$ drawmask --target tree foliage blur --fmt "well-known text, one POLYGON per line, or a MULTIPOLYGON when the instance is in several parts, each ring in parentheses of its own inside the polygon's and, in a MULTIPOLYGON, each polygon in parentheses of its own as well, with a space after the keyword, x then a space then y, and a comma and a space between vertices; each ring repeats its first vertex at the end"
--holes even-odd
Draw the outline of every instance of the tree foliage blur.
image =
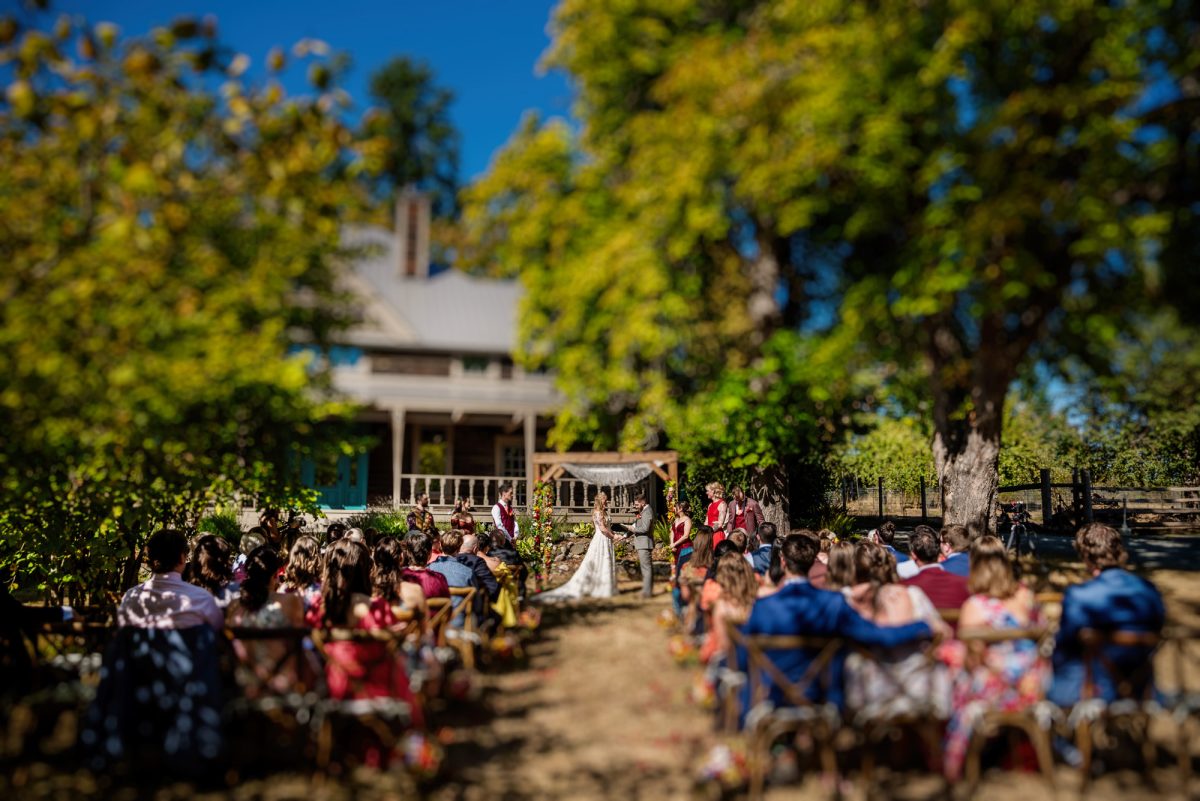
POLYGON ((21 579, 79 594, 118 590, 135 580, 140 549, 154 526, 194 523, 203 507, 246 492, 270 504, 310 506, 316 499, 298 481, 299 459, 351 447, 336 424, 348 409, 328 399, 326 373, 306 353, 289 354, 297 340, 321 348, 345 321, 334 272, 341 219, 357 202, 352 174, 368 165, 355 154, 358 144, 336 115, 340 102, 323 42, 301 41, 292 54, 306 63, 316 96, 288 98, 274 75, 288 60, 280 50, 268 56, 273 75, 260 86, 241 79, 249 60, 220 46, 212 25, 183 19, 140 38, 122 39, 114 26, 63 17, 47 29, 9 17, 0 19, 0 57, 11 77, 0 112, 0 256, 6 266, 0 280, 0 423, 6 442, 0 456, 0 566, 14 567, 21 579))
MULTIPOLYGON (((724 424, 730 377, 765 364, 765 347, 784 331, 818 355, 803 383, 781 394, 806 410, 790 442, 808 442, 803 424, 815 420, 819 433, 837 427, 858 368, 878 362, 923 376, 933 419, 933 451, 950 521, 986 525, 994 502, 1005 402, 1010 386, 1030 360, 1072 352, 1162 295, 1162 287, 1190 263, 1200 171, 1195 131, 1200 24, 1195 2, 1099 4, 1077 0, 997 2, 845 2, 841 0, 563 0, 555 15, 550 65, 566 69, 578 85, 579 142, 560 124, 527 120, 488 175, 465 193, 464 229, 474 263, 521 273, 529 292, 523 323, 532 361, 557 368, 568 400, 555 432, 560 446, 588 436, 630 447, 689 436, 696 406, 713 410, 722 438, 706 444, 715 454, 744 441, 744 429, 724 424)), ((766 420, 773 409, 744 410, 766 420)))
POLYGON ((378 112, 370 114, 365 121, 366 131, 385 143, 382 168, 374 179, 377 193, 391 197, 406 186, 414 185, 433 194, 435 214, 444 217, 452 216, 457 208, 459 156, 459 134, 450 117, 450 107, 454 99, 451 90, 436 86, 434 74, 428 65, 405 57, 397 57, 375 71, 370 78, 369 94, 381 107, 378 112))

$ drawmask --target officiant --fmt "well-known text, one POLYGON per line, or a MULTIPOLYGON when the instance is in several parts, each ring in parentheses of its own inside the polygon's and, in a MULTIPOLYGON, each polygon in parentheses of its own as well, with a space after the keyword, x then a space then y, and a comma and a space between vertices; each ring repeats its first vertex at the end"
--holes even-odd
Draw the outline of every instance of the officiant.
POLYGON ((631 534, 638 557, 643 581, 642 598, 652 598, 653 571, 652 554, 654 545, 652 532, 654 519, 654 511, 645 493, 640 493, 633 501, 633 509, 637 517, 629 526, 621 525, 620 529, 631 534))

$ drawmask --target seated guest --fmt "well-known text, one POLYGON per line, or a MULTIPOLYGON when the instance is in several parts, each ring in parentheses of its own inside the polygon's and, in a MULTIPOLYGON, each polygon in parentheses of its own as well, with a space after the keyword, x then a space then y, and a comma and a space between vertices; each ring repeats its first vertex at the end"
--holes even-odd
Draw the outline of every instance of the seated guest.
POLYGON ((224 615, 215 598, 208 590, 182 580, 181 573, 186 564, 188 549, 187 538, 183 533, 172 529, 163 529, 153 535, 146 546, 147 561, 152 574, 147 581, 126 591, 117 611, 117 624, 122 627, 182 629, 206 624, 219 631, 224 625, 224 615))
MULTIPOLYGON (((696 619, 685 623, 698 623, 703 624, 696 627, 698 632, 705 632, 710 630, 712 608, 721 591, 720 586, 715 579, 717 565, 724 556, 731 554, 742 557, 741 553, 731 538, 728 537, 714 548, 713 554, 712 565, 705 576, 701 589, 696 619)), ((691 631, 691 626, 686 627, 691 631)))
POLYGON ((740 554, 745 554, 747 550, 749 539, 747 532, 743 529, 739 528, 735 528, 729 534, 727 539, 733 543, 740 554))
MULTIPOLYGON (((321 626, 367 630, 392 629, 397 625, 390 598, 372 597, 372 559, 365 546, 346 538, 334 544, 327 553, 321 598, 321 626)), ((410 705, 413 722, 421 726, 422 712, 410 688, 402 651, 388 648, 384 642, 345 640, 329 642, 325 645, 327 686, 330 696, 335 699, 390 697, 402 699, 410 705)), ((368 748, 364 762, 376 768, 386 762, 387 756, 378 745, 368 748)))
MULTIPOLYGON (((299 595, 277 593, 282 561, 274 547, 263 545, 251 553, 246 563, 247 577, 242 583, 239 596, 226 608, 226 623, 232 627, 263 629, 298 628, 304 626, 304 605, 299 595)), ((289 643, 279 640, 238 641, 234 645, 239 657, 239 677, 250 671, 260 674, 240 681, 244 687, 254 688, 265 684, 280 693, 292 692, 301 680, 301 655, 295 654, 285 660, 289 643)))
POLYGON ((894 547, 894 543, 896 535, 896 527, 894 522, 890 520, 885 520, 876 531, 878 541, 893 557, 896 561, 898 565, 909 560, 909 556, 899 551, 894 547))
POLYGON ((409 564, 404 568, 402 575, 405 580, 417 583, 422 589, 427 599, 438 597, 450 598, 449 585, 444 575, 428 569, 433 541, 429 535, 420 531, 410 531, 404 542, 409 564))
POLYGON ((969 597, 966 578, 949 572, 937 560, 940 553, 939 535, 930 526, 918 525, 909 540, 912 562, 917 566, 918 572, 914 576, 903 581, 908 586, 920 588, 938 610, 959 610, 969 597))
POLYGON ((713 563, 714 534, 713 529, 707 526, 699 526, 694 529, 695 533, 693 539, 693 552, 689 560, 681 567, 679 579, 681 598, 684 604, 690 603, 694 595, 698 585, 702 585, 713 563))
POLYGON ((722 658, 728 653, 729 645, 727 623, 741 624, 745 622, 756 599, 758 582, 753 570, 745 559, 737 551, 727 553, 718 559, 714 583, 719 590, 712 596, 709 615, 708 633, 700 650, 701 661, 707 663, 716 658, 722 658))
MULTIPOLYGON (((807 579, 819 547, 819 541, 813 536, 794 534, 784 540, 781 553, 785 574, 783 585, 775 594, 757 600, 743 630, 748 635, 781 635, 846 638, 864 645, 893 648, 931 637, 932 632, 928 624, 917 622, 895 627, 879 626, 866 620, 855 611, 842 594, 814 588, 807 579)), ((827 680, 810 682, 807 692, 813 702, 828 702, 841 707, 843 699, 843 658, 837 656, 830 665, 827 680)), ((809 668, 817 652, 811 649, 769 650, 766 655, 791 681, 799 681, 809 668)), ((768 676, 763 676, 770 699, 775 704, 786 704, 785 698, 768 676)), ((746 714, 749 700, 749 681, 743 691, 742 714, 746 714)), ((739 653, 739 664, 745 665, 745 654, 739 653)))
POLYGON ((825 541, 820 534, 814 534, 805 528, 799 532, 817 538, 819 551, 808 576, 809 582, 818 589, 832 589, 828 585, 828 552, 832 545, 834 540, 825 541))
POLYGON ((316 539, 310 536, 302 536, 294 542, 290 551, 281 591, 288 594, 294 594, 300 598, 306 613, 314 607, 320 594, 320 577, 323 570, 323 566, 320 547, 316 539))
MULTIPOLYGON (((847 659, 847 705, 856 710, 886 711, 891 714, 912 713, 926 705, 943 717, 949 710, 949 687, 946 670, 933 669, 921 648, 915 643, 889 651, 873 660, 852 653, 847 659)), ((945 634, 948 630, 930 601, 919 588, 900 585, 893 556, 878 542, 861 541, 855 545, 855 584, 848 593, 851 605, 865 620, 881 625, 895 626, 923 620, 935 631, 945 634)))
POLYGON ((210 534, 204 534, 196 540, 191 559, 182 575, 190 583, 208 590, 214 597, 221 608, 225 608, 237 596, 238 586, 233 579, 232 561, 233 557, 232 547, 225 538, 210 534))
POLYGON ((419 583, 405 578, 404 570, 409 558, 404 545, 390 535, 381 538, 372 553, 371 580, 373 597, 384 599, 392 608, 393 614, 397 616, 406 611, 412 611, 416 616, 418 621, 424 621, 428 615, 425 595, 419 583))
POLYGON ((757 534, 761 543, 759 547, 750 552, 747 556, 752 566, 753 571, 759 576, 765 576, 770 565, 772 552, 774 548, 777 536, 777 531, 775 525, 770 523, 763 523, 758 527, 757 534))
MULTIPOLYGON (((460 548, 464 539, 463 532, 458 529, 452 529, 441 535, 441 545, 443 552, 435 557, 429 565, 429 570, 440 573, 445 576, 450 588, 475 588, 477 592, 470 613, 481 622, 486 616, 486 609, 490 600, 488 590, 471 566, 458 559, 460 548)), ((491 570, 480 559, 479 563, 488 580, 495 585, 495 577, 491 570)), ((452 596, 452 602, 456 609, 461 602, 461 596, 452 596)), ((463 618, 455 616, 454 625, 462 625, 463 618)))
MULTIPOLYGON (((1080 700, 1085 680, 1084 652, 1078 636, 1083 628, 1107 631, 1160 632, 1165 620, 1163 597, 1153 584, 1125 569, 1128 558, 1119 533, 1107 525, 1091 522, 1076 532, 1074 545, 1092 578, 1084 583, 1068 587, 1063 596, 1061 617, 1053 657, 1053 679, 1048 698, 1056 704, 1069 707, 1080 700)), ((1130 688, 1136 698, 1152 683, 1151 648, 1109 645, 1104 648, 1104 659, 1096 658, 1091 667, 1093 684, 1089 689, 1090 697, 1113 701, 1117 696, 1113 680, 1105 661, 1135 685, 1130 688)))
POLYGON ((304 606, 298 595, 279 593, 279 570, 283 562, 272 546, 264 545, 253 551, 247 561, 247 579, 242 587, 238 598, 231 602, 226 611, 227 625, 251 628, 275 628, 298 627, 303 624, 304 606))
MULTIPOLYGON (((478 586, 480 593, 488 603, 494 602, 499 595, 500 587, 494 571, 505 561, 490 552, 490 547, 485 549, 486 557, 480 555, 481 539, 472 533, 464 536, 459 532, 452 531, 443 536, 443 547, 446 557, 471 574, 475 583, 469 586, 478 586)), ((503 541, 507 548, 507 537, 503 541)))
MULTIPOLYGON (((946 649, 952 668, 961 668, 954 677, 953 710, 946 732, 945 767, 947 778, 953 781, 959 778, 974 724, 982 710, 1017 712, 1041 700, 1048 670, 1033 639, 1018 639, 987 645, 971 641, 970 648, 946 649)), ((973 629, 1012 630, 1030 628, 1039 622, 1032 592, 1017 582, 1005 546, 994 536, 982 536, 970 546, 968 588, 972 594, 962 607, 958 630, 973 629)))
POLYGON ((473 570, 457 558, 464 537, 461 530, 452 529, 441 536, 442 553, 435 557, 429 565, 429 570, 440 573, 446 577, 448 585, 452 588, 480 587, 480 583, 473 570))
POLYGON ((81 726, 80 743, 93 768, 124 762, 133 765, 154 763, 155 769, 178 778, 198 779, 219 770, 224 744, 222 724, 222 683, 217 637, 224 624, 223 614, 211 592, 181 579, 188 552, 187 537, 177 530, 165 529, 153 534, 145 547, 151 578, 126 592, 117 610, 118 630, 106 649, 101 679, 81 726))
POLYGON ((833 544, 829 552, 824 581, 824 586, 820 588, 836 591, 840 591, 852 587, 855 583, 856 573, 855 550, 854 542, 842 541, 833 544))
POLYGON ((785 572, 779 547, 774 547, 771 557, 771 561, 766 575, 757 593, 757 598, 762 598, 773 594, 781 588, 785 577, 785 572))
POLYGON ((245 563, 250 553, 260 546, 266 543, 265 530, 258 526, 254 526, 241 537, 238 547, 239 552, 233 563, 232 570, 233 582, 240 583, 245 577, 245 563))
POLYGON ((942 558, 941 565, 945 571, 966 578, 970 572, 970 561, 968 550, 972 541, 968 529, 961 525, 950 525, 942 528, 939 535, 942 558))

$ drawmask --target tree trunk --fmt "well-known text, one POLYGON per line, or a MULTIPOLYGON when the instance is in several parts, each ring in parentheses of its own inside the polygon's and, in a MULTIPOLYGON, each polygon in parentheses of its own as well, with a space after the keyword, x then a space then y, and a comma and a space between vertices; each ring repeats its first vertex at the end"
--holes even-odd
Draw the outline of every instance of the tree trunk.
POLYGON ((933 369, 932 386, 934 429, 933 454, 943 498, 943 523, 968 526, 973 537, 990 531, 994 523, 993 513, 998 487, 998 467, 1004 403, 1016 361, 1005 354, 995 330, 999 323, 987 317, 982 323, 983 343, 974 351, 964 343, 965 337, 951 316, 930 320, 929 349, 933 369))
POLYGON ((785 537, 790 531, 789 502, 789 489, 786 469, 782 464, 766 468, 753 468, 748 472, 746 494, 758 501, 762 508, 765 521, 776 525, 778 537, 785 537))
POLYGON ((998 461, 1000 445, 999 425, 989 426, 989 430, 983 430, 969 420, 951 422, 947 431, 939 425, 934 437, 933 452, 944 500, 943 525, 960 524, 968 527, 974 536, 991 529, 998 485, 998 461))

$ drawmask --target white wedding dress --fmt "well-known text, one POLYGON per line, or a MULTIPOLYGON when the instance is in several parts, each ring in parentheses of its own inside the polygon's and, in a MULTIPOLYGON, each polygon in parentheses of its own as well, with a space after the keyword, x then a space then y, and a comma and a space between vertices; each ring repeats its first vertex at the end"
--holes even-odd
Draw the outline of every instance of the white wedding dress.
POLYGON ((563 585, 551 591, 540 594, 535 598, 543 602, 553 602, 591 598, 608 598, 618 595, 615 550, 613 541, 603 533, 599 514, 594 514, 593 519, 595 530, 589 547, 581 564, 573 576, 563 585))

